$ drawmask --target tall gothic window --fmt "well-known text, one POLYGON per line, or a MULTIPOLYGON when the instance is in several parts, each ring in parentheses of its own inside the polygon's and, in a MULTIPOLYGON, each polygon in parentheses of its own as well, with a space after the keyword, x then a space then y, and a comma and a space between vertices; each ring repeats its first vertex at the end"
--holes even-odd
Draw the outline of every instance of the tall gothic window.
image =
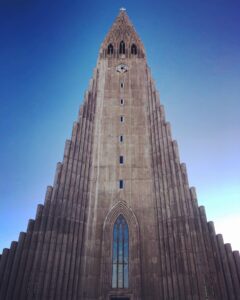
POLYGON ((125 54, 125 44, 122 40, 120 43, 119 53, 121 54, 125 54))
POLYGON ((108 49, 107 53, 109 54, 113 54, 113 45, 111 44, 108 45, 108 49))
POLYGON ((113 234, 112 269, 112 288, 128 288, 129 286, 128 280, 129 276, 128 277, 129 267, 129 231, 127 223, 125 219, 122 215, 119 215, 114 225, 113 234))
POLYGON ((137 46, 134 44, 132 44, 131 49, 131 54, 136 55, 137 53, 137 46))

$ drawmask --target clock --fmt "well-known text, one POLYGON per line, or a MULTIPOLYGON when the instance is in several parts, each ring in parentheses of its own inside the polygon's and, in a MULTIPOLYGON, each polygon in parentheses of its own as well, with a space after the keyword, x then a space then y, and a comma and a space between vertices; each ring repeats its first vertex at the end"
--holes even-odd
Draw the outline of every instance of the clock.
POLYGON ((116 67, 116 71, 120 73, 123 73, 128 71, 128 66, 124 64, 120 64, 116 67))

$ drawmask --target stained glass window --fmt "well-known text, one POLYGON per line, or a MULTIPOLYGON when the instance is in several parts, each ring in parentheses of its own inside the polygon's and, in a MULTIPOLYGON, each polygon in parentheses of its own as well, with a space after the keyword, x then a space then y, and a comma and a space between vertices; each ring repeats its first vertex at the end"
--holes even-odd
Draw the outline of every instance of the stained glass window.
POLYGON ((129 280, 128 269, 129 271, 129 233, 128 226, 126 221, 121 214, 117 219, 114 225, 113 234, 113 243, 112 266, 112 288, 128 288, 129 284, 128 282, 129 280))

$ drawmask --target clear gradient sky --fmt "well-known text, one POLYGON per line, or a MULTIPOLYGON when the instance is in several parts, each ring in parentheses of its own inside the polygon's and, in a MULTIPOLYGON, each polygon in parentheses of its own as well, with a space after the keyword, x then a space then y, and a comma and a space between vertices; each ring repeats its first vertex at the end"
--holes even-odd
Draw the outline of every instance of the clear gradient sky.
POLYGON ((136 1, 115 1, 11 0, 0 0, 0 157, 0 253, 3 247, 9 247, 12 240, 17 240, 20 231, 26 231, 28 219, 34 217, 38 203, 43 203, 47 184, 52 185, 57 161, 62 161, 65 139, 70 137, 72 124, 75 119, 84 94, 96 63, 99 47, 122 5, 127 8, 127 12, 146 48, 148 63, 150 67, 166 111, 166 115, 172 126, 173 137, 178 141, 180 151, 181 161, 187 164, 190 185, 196 186, 199 204, 205 205, 208 219, 215 222, 216 230, 223 233, 225 242, 231 242, 234 249, 240 249, 240 61, 240 4, 239 0, 165 1, 142 0, 136 1))

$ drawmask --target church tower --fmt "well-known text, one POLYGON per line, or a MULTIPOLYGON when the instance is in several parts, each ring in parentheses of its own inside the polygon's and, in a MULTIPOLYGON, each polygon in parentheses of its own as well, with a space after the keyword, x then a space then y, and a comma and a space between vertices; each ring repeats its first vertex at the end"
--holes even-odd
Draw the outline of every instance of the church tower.
POLYGON ((29 220, 27 232, 20 233, 18 242, 12 242, 10 249, 4 249, 0 261, 0 299, 29 300, 37 299, 76 300, 203 300, 231 300, 240 299, 240 259, 238 250, 232 252, 230 244, 224 244, 222 236, 215 234, 213 222, 207 222, 204 207, 198 207, 195 189, 189 186, 185 164, 180 162, 177 143, 172 139, 170 125, 167 121, 146 60, 145 49, 127 15, 122 8, 100 48, 97 65, 80 109, 78 118, 73 127, 71 139, 66 141, 63 160, 57 167, 53 186, 48 186, 44 205, 38 206, 35 220, 29 220))

